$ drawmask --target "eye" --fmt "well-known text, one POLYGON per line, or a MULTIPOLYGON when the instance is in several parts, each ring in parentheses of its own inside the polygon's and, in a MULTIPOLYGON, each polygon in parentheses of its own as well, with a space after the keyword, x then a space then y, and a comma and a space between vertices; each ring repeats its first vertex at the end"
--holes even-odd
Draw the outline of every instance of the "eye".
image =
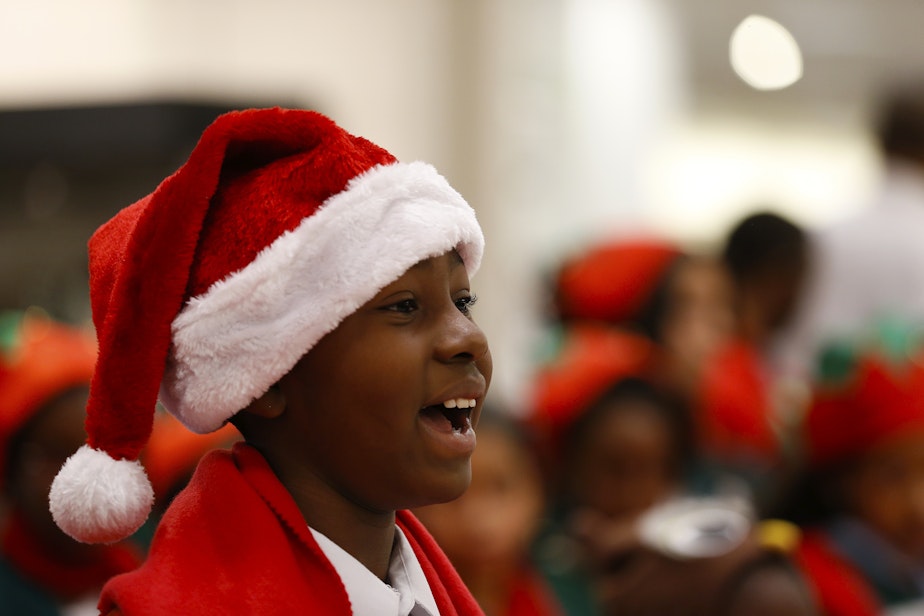
POLYGON ((466 315, 470 314, 471 310, 476 303, 478 298, 474 295, 459 298, 455 300, 455 304, 458 310, 462 313, 466 315))
POLYGON ((410 299, 404 299, 388 305, 383 308, 386 310, 406 314, 416 311, 419 307, 417 301, 409 298, 410 299))

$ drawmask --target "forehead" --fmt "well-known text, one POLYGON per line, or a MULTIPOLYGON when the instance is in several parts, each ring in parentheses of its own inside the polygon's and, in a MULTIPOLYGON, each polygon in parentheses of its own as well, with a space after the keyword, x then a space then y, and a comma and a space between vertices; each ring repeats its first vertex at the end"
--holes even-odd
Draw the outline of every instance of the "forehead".
POLYGON ((410 275, 427 274, 441 274, 444 272, 450 275, 459 275, 455 272, 466 272, 462 258, 454 249, 440 255, 427 258, 421 260, 416 263, 400 276, 383 288, 382 291, 388 290, 393 285, 410 275))
POLYGON ((423 259, 415 264, 410 269, 430 267, 442 261, 447 262, 452 269, 465 264, 457 251, 454 249, 441 254, 423 259))

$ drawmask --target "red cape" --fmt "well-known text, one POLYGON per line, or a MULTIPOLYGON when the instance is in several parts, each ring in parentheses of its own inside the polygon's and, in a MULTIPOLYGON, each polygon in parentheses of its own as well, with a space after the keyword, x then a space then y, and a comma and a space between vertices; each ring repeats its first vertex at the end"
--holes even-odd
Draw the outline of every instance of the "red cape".
MULTIPOLYGON (((113 578, 104 588, 99 607, 104 615, 117 606, 124 616, 140 614, 312 614, 351 615, 348 595, 335 569, 321 551, 295 503, 262 456, 254 448, 238 442, 231 451, 213 451, 202 460, 187 488, 174 500, 157 529, 148 558, 139 569, 113 578)), ((421 523, 407 511, 398 511, 396 521, 413 548, 428 581, 441 616, 483 614, 451 564, 421 523)))
POLYGON ((864 579, 861 573, 837 553, 830 541, 820 532, 805 532, 795 555, 796 562, 804 573, 823 615, 828 616, 877 616, 883 612, 873 589, 864 579))

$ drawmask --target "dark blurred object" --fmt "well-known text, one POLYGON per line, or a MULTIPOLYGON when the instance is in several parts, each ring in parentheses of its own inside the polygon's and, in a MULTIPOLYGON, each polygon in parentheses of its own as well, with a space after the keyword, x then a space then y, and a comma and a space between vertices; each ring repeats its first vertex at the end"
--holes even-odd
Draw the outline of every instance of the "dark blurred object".
POLYGON ((901 158, 920 163, 924 158, 924 87, 919 82, 912 86, 906 86, 895 90, 880 106, 875 128, 879 146, 883 154, 888 157, 901 158))
POLYGON ((8 110, 0 111, 0 165, 7 167, 24 167, 49 161, 73 169, 90 169, 131 166, 148 163, 161 164, 179 152, 191 149, 202 130, 218 115, 234 108, 227 104, 204 104, 173 102, 152 102, 118 105, 8 110))
POLYGON ((771 533, 779 535, 779 522, 755 523, 745 502, 728 499, 700 498, 677 498, 653 508, 631 527, 600 516, 583 515, 576 533, 585 549, 589 568, 593 571, 604 614, 626 616, 656 614, 660 616, 740 615, 755 616, 811 616, 816 614, 808 587, 790 559, 789 550, 797 539, 797 529, 790 527, 791 537, 784 541, 777 541, 770 537, 771 533))
POLYGON ((738 315, 738 332, 740 336, 761 347, 765 347, 779 328, 789 321, 797 304, 809 263, 809 251, 808 240, 802 227, 785 217, 770 211, 757 211, 742 218, 728 233, 722 253, 722 257, 734 281, 736 311, 738 315))
POLYGON ((31 305, 43 305, 54 317, 71 322, 87 319, 86 243, 91 233, 123 205, 145 195, 186 158, 205 126, 220 114, 233 108, 257 106, 255 101, 202 102, 156 101, 92 106, 0 110, 0 308, 24 309, 31 305))

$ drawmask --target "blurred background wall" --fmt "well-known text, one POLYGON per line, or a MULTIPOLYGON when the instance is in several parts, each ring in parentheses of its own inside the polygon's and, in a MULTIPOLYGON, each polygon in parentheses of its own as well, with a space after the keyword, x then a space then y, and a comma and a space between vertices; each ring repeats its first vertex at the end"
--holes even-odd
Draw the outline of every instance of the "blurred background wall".
POLYGON ((893 82, 919 79, 924 66, 924 4, 916 0, 265 0, 83 0, 6 0, 0 4, 0 309, 37 304, 71 321, 87 319, 85 243, 91 231, 120 208, 146 194, 183 161, 205 124, 226 108, 276 104, 318 109, 403 158, 432 161, 477 209, 488 239, 485 263, 473 286, 481 297, 476 316, 491 338, 497 367, 493 392, 514 405, 535 350, 543 274, 572 248, 602 234, 654 231, 700 247, 713 245, 736 218, 756 207, 770 207, 810 226, 833 220, 861 204, 882 171, 869 134, 878 96, 893 82), (736 74, 729 56, 731 35, 752 14, 767 16, 786 28, 798 46, 801 73, 789 88, 755 89, 736 74))

